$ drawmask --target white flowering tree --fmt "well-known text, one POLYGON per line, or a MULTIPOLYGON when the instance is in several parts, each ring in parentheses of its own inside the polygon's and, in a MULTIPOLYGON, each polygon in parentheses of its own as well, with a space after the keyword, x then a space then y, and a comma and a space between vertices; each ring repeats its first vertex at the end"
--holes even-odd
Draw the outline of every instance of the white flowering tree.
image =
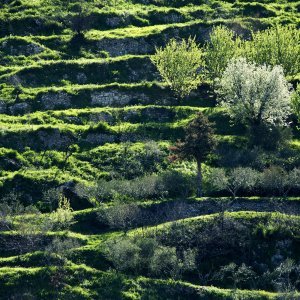
POLYGON ((285 79, 283 70, 281 66, 269 67, 264 65, 260 66, 253 63, 249 63, 243 58, 238 58, 232 60, 228 65, 223 74, 217 91, 220 96, 218 100, 220 105, 228 109, 229 114, 233 119, 238 121, 249 127, 263 126, 287 126, 287 119, 291 112, 291 89, 286 79, 285 79))

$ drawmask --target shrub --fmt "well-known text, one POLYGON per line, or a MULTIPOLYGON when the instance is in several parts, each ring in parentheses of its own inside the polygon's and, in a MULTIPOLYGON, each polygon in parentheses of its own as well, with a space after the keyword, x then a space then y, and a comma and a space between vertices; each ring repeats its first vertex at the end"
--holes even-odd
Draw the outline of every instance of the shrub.
POLYGON ((265 18, 272 17, 276 16, 276 12, 273 12, 275 11, 269 9, 264 5, 260 3, 244 3, 242 7, 242 12, 244 16, 249 16, 259 18, 265 18))
POLYGON ((189 249, 182 251, 179 255, 175 247, 163 246, 159 244, 155 238, 145 237, 125 237, 107 241, 105 251, 107 257, 113 264, 116 269, 120 271, 125 271, 136 274, 143 273, 149 274, 160 277, 166 277, 179 278, 186 272, 190 272, 196 269, 196 264, 195 258, 196 252, 193 250, 189 249))
POLYGON ((245 265, 244 262, 241 266, 237 266, 234 262, 229 264, 224 266, 215 274, 215 278, 219 280, 223 283, 228 284, 235 289, 238 288, 245 288, 245 285, 248 289, 250 285, 252 287, 254 287, 256 278, 256 274, 252 269, 251 267, 245 265))
POLYGON ((57 207, 61 196, 61 192, 60 189, 54 188, 50 188, 52 189, 47 189, 47 190, 43 192, 42 201, 42 208, 48 210, 53 211, 54 208, 57 207))
POLYGON ((191 250, 183 251, 181 259, 178 255, 175 247, 160 246, 155 249, 150 264, 150 268, 152 273, 157 276, 164 277, 169 277, 176 278, 181 277, 183 272, 188 272, 193 270, 196 268, 195 255, 195 251, 191 250))
POLYGON ((288 147, 288 142, 291 141, 293 135, 292 132, 292 128, 287 126, 278 126, 261 124, 261 125, 253 127, 254 128, 249 129, 249 141, 250 145, 253 145, 262 148, 262 150, 271 151, 276 151, 281 148, 288 147))
POLYGON ((72 209, 70 205, 70 202, 65 196, 61 195, 59 199, 58 206, 57 210, 51 213, 49 217, 49 220, 53 227, 58 230, 67 229, 74 223, 73 218, 74 220, 74 217, 72 213, 72 209))
POLYGON ((175 247, 162 246, 158 246, 154 251, 150 264, 150 268, 152 273, 157 276, 162 277, 167 277, 171 276, 173 278, 177 278, 181 277, 183 272, 191 271, 195 269, 195 251, 190 250, 184 251, 180 259, 178 255, 175 247))
MULTIPOLYGON (((17 192, 12 191, 11 192, 2 198, 1 197, 0 206, 0 231, 5 230, 12 230, 16 229, 16 220, 18 220, 22 215, 31 214, 39 215, 40 212, 37 209, 37 208, 31 205, 27 206, 24 206, 19 200, 20 196, 17 192)), ((20 226, 22 226, 22 219, 21 222, 19 221, 20 226)))
POLYGON ((279 291, 283 293, 288 293, 288 295, 286 295, 287 299, 296 299, 297 296, 292 294, 298 291, 296 291, 296 286, 299 282, 300 278, 299 277, 300 266, 296 264, 293 260, 288 258, 279 265, 274 271, 271 276, 272 277, 272 283, 277 291, 279 291))
POLYGON ((119 200, 123 201, 134 200, 157 199, 163 197, 165 194, 163 187, 160 183, 157 175, 150 175, 142 177, 131 180, 114 179, 108 182, 103 180, 99 181, 97 185, 96 191, 97 199, 102 200, 119 200))
POLYGON ((178 198, 181 197, 185 198, 192 195, 196 192, 195 183, 195 175, 189 173, 181 172, 178 170, 174 170, 170 169, 165 171, 161 173, 159 177, 160 185, 163 186, 163 190, 165 190, 169 198, 170 197, 174 197, 178 198))
POLYGON ((111 130, 107 122, 101 121, 96 124, 90 125, 89 129, 85 132, 92 133, 110 133, 111 131, 111 130))
POLYGON ((138 269, 139 265, 139 258, 140 248, 134 243, 129 239, 124 238, 119 240, 113 240, 107 243, 106 244, 106 254, 107 258, 111 261, 116 269, 120 271, 127 271, 135 273, 138 269))
POLYGON ((157 276, 167 277, 171 276, 172 278, 176 278, 178 275, 179 270, 178 269, 178 261, 176 253, 176 248, 174 247, 166 247, 160 246, 154 251, 150 267, 153 274, 157 276))
POLYGON ((154 253, 158 246, 158 243, 155 238, 142 237, 139 237, 135 238, 135 243, 140 249, 140 259, 139 266, 142 271, 148 271, 150 266, 152 257, 153 257, 154 253))
POLYGON ((98 214, 98 218, 102 221, 109 225, 110 228, 115 229, 122 229, 125 233, 130 229, 134 227, 139 220, 140 214, 141 213, 139 208, 136 204, 130 203, 129 204, 123 203, 116 203, 115 205, 106 209, 102 209, 98 214))
POLYGON ((269 168, 264 170, 263 174, 262 175, 261 186, 266 190, 270 192, 274 195, 275 194, 283 195, 285 190, 287 174, 285 170, 283 168, 276 166, 272 166, 269 168))
POLYGON ((54 254, 58 255, 60 260, 55 259, 56 263, 60 262, 61 264, 65 264, 67 261, 67 252, 72 249, 76 248, 80 246, 80 244, 77 240, 66 237, 55 237, 45 248, 45 253, 46 259, 49 263, 53 264, 52 260, 54 259, 53 254, 54 254))
POLYGON ((133 179, 148 174, 155 173, 167 167, 167 151, 166 146, 157 143, 153 141, 149 141, 141 143, 132 143, 128 142, 119 144, 111 144, 100 147, 88 152, 89 158, 93 164, 105 171, 110 172, 114 178, 133 179))

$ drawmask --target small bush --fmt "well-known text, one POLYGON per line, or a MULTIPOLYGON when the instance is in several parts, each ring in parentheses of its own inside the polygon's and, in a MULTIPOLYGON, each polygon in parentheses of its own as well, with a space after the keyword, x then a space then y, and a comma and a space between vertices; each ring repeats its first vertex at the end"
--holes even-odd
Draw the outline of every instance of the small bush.
POLYGON ((149 274, 163 278, 165 277, 180 278, 183 274, 183 273, 195 270, 196 263, 195 258, 195 251, 191 250, 182 251, 182 255, 179 255, 175 247, 171 247, 159 245, 155 238, 137 238, 123 238, 110 241, 106 243, 106 255, 113 264, 116 269, 120 271, 126 271, 131 273, 138 274, 142 271, 149 274))
POLYGON ((118 203, 113 206, 106 209, 102 209, 98 214, 98 219, 102 222, 108 224, 110 228, 115 229, 122 229, 126 234, 126 231, 134 227, 138 222, 141 215, 141 213, 139 207, 135 204, 131 203, 125 204, 127 203, 118 203))
POLYGON ((131 240, 127 239, 122 239, 118 241, 111 241, 106 244, 106 253, 107 257, 111 260, 115 268, 120 271, 127 271, 135 273, 138 268, 139 264, 139 254, 140 250, 138 246, 134 244, 131 240))
POLYGON ((175 170, 168 170, 166 171, 161 173, 160 178, 159 180, 165 191, 167 191, 169 197, 173 197, 177 198, 181 197, 185 198, 189 196, 190 196, 196 192, 195 183, 195 177, 193 174, 185 173, 175 170))
POLYGON ((70 205, 70 201, 65 197, 61 195, 58 203, 58 207, 56 211, 52 212, 49 217, 49 220, 52 225, 54 229, 58 230, 67 229, 73 224, 73 218, 72 209, 70 205))
POLYGON ((243 262, 243 264, 239 266, 234 263, 231 263, 227 265, 222 267, 221 268, 215 275, 215 278, 219 280, 222 284, 228 285, 234 289, 239 288, 243 288, 251 286, 253 288, 256 278, 256 274, 252 269, 251 267, 246 265, 243 262))

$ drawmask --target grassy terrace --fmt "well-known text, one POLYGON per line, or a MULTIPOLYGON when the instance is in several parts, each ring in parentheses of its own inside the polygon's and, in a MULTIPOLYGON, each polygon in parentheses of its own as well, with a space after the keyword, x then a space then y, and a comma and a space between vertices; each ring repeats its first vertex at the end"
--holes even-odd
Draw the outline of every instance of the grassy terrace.
MULTIPOLYGON (((212 1, 208 2, 199 6, 184 6, 192 2, 182 1, 178 3, 177 7, 168 7, 168 1, 151 1, 151 5, 144 5, 138 1, 116 1, 110 4, 103 1, 94 1, 92 5, 88 2, 87 6, 87 12, 84 19, 88 21, 89 27, 96 28, 103 30, 108 30, 113 27, 125 27, 131 25, 139 26, 140 27, 158 24, 166 24, 181 21, 188 21, 201 18, 207 20, 219 18, 232 18, 240 15, 257 18, 266 17, 272 18, 276 17, 291 18, 295 17, 295 13, 300 10, 298 2, 283 1, 279 3, 236 3, 212 1), (126 15, 124 18, 124 7, 126 10, 126 15), (115 22, 109 20, 114 18, 115 22)), ((35 1, 29 4, 22 2, 15 5, 4 4, 1 9, 2 21, 1 31, 2 35, 8 35, 5 26, 9 22, 11 27, 16 34, 25 35, 42 33, 49 34, 52 32, 63 33, 68 29, 69 25, 64 22, 60 22, 63 16, 74 15, 76 9, 71 4, 69 13, 64 11, 65 7, 58 6, 55 10, 49 1, 35 1), (34 26, 34 19, 39 19, 39 26, 34 26), (25 30, 23 24, 27 25, 25 30)))
MULTIPOLYGON (((68 284, 63 288, 61 296, 72 294, 79 298, 90 299, 94 297, 118 299, 125 297, 129 299, 136 299, 136 297, 147 297, 151 295, 159 299, 167 298, 176 295, 180 298, 183 292, 194 299, 205 299, 209 297, 213 299, 231 299, 238 296, 244 299, 277 299, 282 295, 278 293, 261 291, 252 291, 201 286, 182 281, 168 280, 161 280, 136 276, 126 276, 109 272, 105 262, 99 265, 93 257, 103 259, 103 249, 102 245, 111 239, 122 238, 123 233, 111 233, 82 235, 77 232, 68 236, 81 241, 82 245, 68 252, 68 261, 64 268, 68 284), (83 275, 89 281, 84 284, 80 279, 83 275), (103 288, 106 293, 103 295, 103 288)), ((35 290, 36 295, 43 297, 50 297, 56 294, 52 288, 51 282, 45 278, 51 278, 57 271, 60 265, 56 265, 53 259, 53 267, 45 266, 43 252, 35 252, 0 259, 0 271, 1 293, 6 294, 12 294, 20 292, 15 287, 25 288, 25 284, 35 290), (36 286, 36 282, 44 282, 36 286)), ((269 224, 264 233, 265 237, 257 237, 256 243, 261 243, 271 235, 276 238, 276 231, 281 232, 279 217, 283 225, 286 219, 297 221, 299 217, 295 216, 287 216, 283 214, 273 214, 253 212, 239 212, 237 213, 227 213, 226 218, 258 228, 265 222, 269 224)), ((191 233, 190 229, 199 230, 204 226, 212 222, 217 215, 189 218, 176 223, 177 230, 186 230, 191 233)), ((172 233, 171 227, 174 221, 154 227, 150 227, 142 231, 138 228, 131 231, 127 236, 134 237, 140 234, 147 235, 155 234, 159 236, 163 235, 166 240, 172 233)), ((81 223, 81 228, 85 228, 84 222, 81 216, 88 215, 91 222, 91 210, 84 212, 76 212, 77 220, 81 223)), ((62 233, 47 234, 53 237, 62 233)), ((292 237, 293 242, 297 243, 297 237, 292 237)), ((292 231, 297 231, 297 228, 291 228, 292 231)))
POLYGON ((18 76, 19 80, 21 80, 24 86, 32 86, 63 85, 63 81, 68 82, 80 83, 80 76, 76 75, 80 72, 85 72, 84 80, 91 84, 108 83, 113 81, 118 82, 133 82, 146 80, 150 81, 156 78, 151 73, 153 71, 155 75, 154 69, 151 65, 148 57, 142 56, 126 56, 114 59, 104 59, 100 60, 90 59, 85 59, 61 61, 45 61, 45 62, 15 70, 3 70, 3 74, 0 78, 3 81, 8 80, 12 75, 18 76), (55 74, 55 76, 51 76, 48 74, 55 74), (148 75, 147 70, 151 72, 148 75))
MULTIPOLYGON (((111 274, 99 271, 95 269, 84 266, 76 266, 66 268, 68 273, 72 273, 76 272, 79 276, 84 276, 96 281, 90 286, 82 286, 77 277, 73 278, 73 282, 76 282, 76 287, 69 285, 63 294, 66 296, 71 294, 75 297, 84 297, 87 299, 94 297, 111 297, 115 299, 120 299, 124 297, 128 299, 134 299, 137 297, 147 297, 151 296, 163 299, 174 295, 180 297, 178 290, 184 290, 188 296, 198 299, 206 299, 203 297, 214 297, 214 299, 231 299, 232 296, 237 295, 246 299, 276 299, 278 294, 261 291, 235 291, 227 289, 222 289, 211 287, 198 286, 183 282, 148 279, 142 277, 134 279, 118 278, 113 277, 111 274), (102 281, 107 281, 109 284, 101 285, 102 281), (126 288, 122 290, 117 289, 124 285, 126 288), (141 290, 138 292, 136 291, 137 285, 141 290), (166 289, 170 291, 169 294, 166 289)), ((46 272, 44 268, 34 268, 30 269, 26 268, 3 268, 1 271, 1 282, 7 283, 10 278, 10 284, 17 286, 20 281, 24 280, 29 284, 40 282, 41 278, 45 278, 44 272, 46 272), (17 278, 16 274, 20 275, 17 278)), ((43 294, 44 289, 49 289, 46 284, 38 288, 38 293, 46 297, 52 297, 56 295, 51 293, 43 294)), ((12 292, 12 290, 4 289, 1 291, 4 293, 12 292)), ((48 274, 55 273, 55 267, 48 274)))
MULTIPOLYGON (((84 57, 89 58, 99 58, 107 56, 116 56, 128 54, 152 54, 155 50, 155 46, 163 46, 171 37, 186 38, 191 35, 196 35, 199 42, 203 44, 207 39, 208 33, 214 25, 224 24, 241 34, 248 36, 251 29, 265 28, 276 22, 290 22, 282 17, 270 18, 261 18, 257 25, 252 18, 242 17, 241 18, 229 19, 215 18, 211 21, 197 20, 180 23, 147 26, 143 27, 137 26, 125 28, 120 28, 104 31, 93 29, 89 30, 85 35, 84 41, 77 42, 77 47, 74 47, 74 43, 71 34, 44 36, 11 36, 0 39, 1 44, 0 51, 4 56, 2 59, 3 64, 8 66, 17 65, 23 65, 44 59, 48 60, 62 58, 84 57), (16 50, 11 50, 12 46, 16 46, 16 50), (35 49, 32 53, 28 49, 35 49)), ((294 19, 292 23, 298 22, 294 19)))
POLYGON ((211 108, 187 106, 159 106, 155 105, 141 106, 136 105, 134 106, 119 108, 95 108, 75 109, 39 112, 32 113, 22 116, 0 115, 0 122, 3 127, 15 124, 16 126, 21 125, 40 125, 44 124, 55 125, 63 124, 86 125, 94 125, 101 121, 101 112, 103 117, 107 116, 107 123, 114 125, 115 124, 123 122, 140 123, 146 123, 156 120, 160 122, 157 123, 178 122, 185 122, 198 112, 201 111, 209 116, 214 120, 221 119, 221 114, 224 113, 224 109, 219 107, 211 108), (99 120, 92 120, 98 116, 100 116, 99 120))
POLYGON ((186 101, 179 103, 167 87, 163 84, 156 82, 126 83, 127 84, 112 83, 104 85, 83 84, 81 85, 67 85, 59 87, 51 87, 23 88, 19 96, 19 100, 17 100, 11 95, 15 89, 6 85, 1 91, 3 96, 2 105, 2 112, 8 114, 22 115, 37 111, 69 109, 81 108, 110 107, 118 108, 135 105, 162 105, 167 106, 174 105, 187 105, 187 106, 207 108, 215 106, 215 97, 205 84, 186 101))

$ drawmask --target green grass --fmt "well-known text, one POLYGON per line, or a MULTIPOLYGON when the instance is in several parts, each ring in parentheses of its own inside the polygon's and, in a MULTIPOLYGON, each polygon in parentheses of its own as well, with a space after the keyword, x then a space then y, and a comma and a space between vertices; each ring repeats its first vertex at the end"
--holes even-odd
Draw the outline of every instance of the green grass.
MULTIPOLYGON (((139 229, 135 229, 130 231, 129 235, 133 236, 138 233, 148 235, 146 234, 152 235, 155 231, 155 235, 167 235, 170 228, 174 225, 181 225, 192 233, 197 227, 202 228, 200 227, 207 223, 211 223, 217 218, 218 214, 199 216, 179 220, 175 221, 171 221, 154 227, 149 227, 143 230, 139 229)), ((300 221, 300 216, 286 215, 278 212, 272 213, 266 212, 244 211, 237 212, 225 212, 225 217, 231 218, 238 221, 245 222, 249 221, 249 224, 254 225, 258 225, 260 220, 265 220, 268 216, 271 224, 270 231, 272 231, 272 225, 275 226, 274 230, 276 231, 276 220, 280 219, 288 221, 289 220, 294 220, 296 221, 294 229, 299 231, 300 221)), ((278 224, 278 228, 280 228, 280 224, 278 224)))
MULTIPOLYGON (((142 277, 131 279, 124 276, 109 272, 103 272, 81 265, 80 266, 66 267, 64 268, 67 278, 63 278, 67 283, 64 287, 60 288, 56 291, 61 298, 71 294, 78 299, 108 299, 142 299, 150 297, 155 297, 155 299, 172 299, 174 296, 177 299, 185 299, 182 293, 188 295, 194 299, 231 299, 234 294, 244 298, 242 299, 274 299, 278 294, 261 291, 231 290, 212 287, 199 286, 179 281, 150 279, 142 277), (83 282, 79 282, 82 276, 87 279, 83 282)), ((57 270, 53 267, 49 269, 45 268, 0 268, 0 273, 1 291, 2 295, 9 293, 11 295, 18 294, 18 289, 21 291, 31 290, 36 283, 35 292, 40 299, 48 299, 56 294, 53 288, 51 292, 51 280, 55 275, 57 270)))

